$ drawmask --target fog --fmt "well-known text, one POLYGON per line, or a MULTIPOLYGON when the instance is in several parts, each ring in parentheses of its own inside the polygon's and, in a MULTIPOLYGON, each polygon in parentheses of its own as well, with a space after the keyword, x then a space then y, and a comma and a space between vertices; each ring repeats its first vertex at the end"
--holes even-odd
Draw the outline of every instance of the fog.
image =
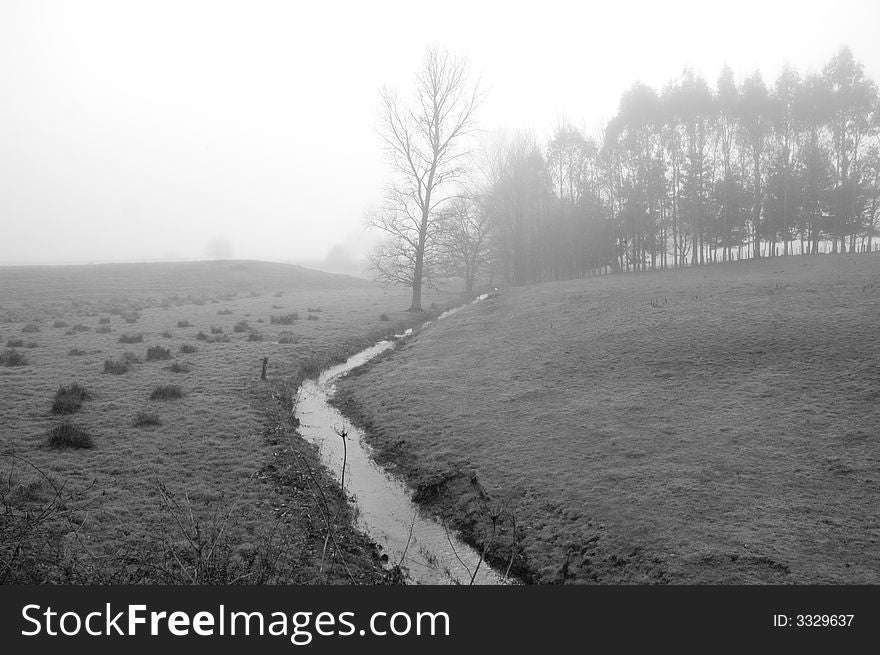
POLYGON ((872 78, 880 77, 880 2, 736 2, 710 8, 701 2, 512 3, 440 2, 301 3, 287 2, 20 2, 0 3, 0 264, 71 263, 236 257, 286 261, 321 260, 331 251, 360 257, 377 236, 364 233, 363 211, 381 197, 384 174, 380 144, 374 129, 379 87, 386 83, 406 90, 428 44, 439 43, 468 56, 488 95, 479 115, 484 129, 527 128, 544 138, 563 117, 591 132, 613 115, 622 92, 638 79, 658 88, 690 66, 714 83, 724 62, 740 75, 759 68, 770 82, 787 61, 803 72, 818 70, 842 44, 847 44, 872 78))

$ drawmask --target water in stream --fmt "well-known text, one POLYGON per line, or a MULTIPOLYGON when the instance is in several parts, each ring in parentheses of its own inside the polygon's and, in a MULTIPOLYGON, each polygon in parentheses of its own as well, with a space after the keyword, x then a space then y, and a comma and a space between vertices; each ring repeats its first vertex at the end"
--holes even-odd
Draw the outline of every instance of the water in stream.
MULTIPOLYGON (((344 481, 346 493, 356 497, 359 514, 359 527, 384 549, 390 564, 400 563, 407 569, 411 581, 422 584, 470 583, 473 572, 477 570, 474 584, 499 584, 503 577, 484 562, 477 568, 479 554, 436 520, 422 515, 411 499, 406 486, 375 463, 360 431, 349 424, 344 416, 328 403, 335 390, 335 382, 350 371, 394 346, 394 339, 379 343, 354 355, 343 363, 325 370, 317 379, 304 381, 298 393, 295 413, 300 422, 300 432, 305 438, 319 446, 323 461, 339 480, 341 476, 344 451, 342 439, 333 428, 346 429, 349 435, 345 445, 346 464, 344 481)), ((439 318, 444 318, 456 310, 450 310, 439 318)), ((394 338, 405 338, 411 331, 394 338)), ((484 299, 485 294, 473 302, 484 299)))

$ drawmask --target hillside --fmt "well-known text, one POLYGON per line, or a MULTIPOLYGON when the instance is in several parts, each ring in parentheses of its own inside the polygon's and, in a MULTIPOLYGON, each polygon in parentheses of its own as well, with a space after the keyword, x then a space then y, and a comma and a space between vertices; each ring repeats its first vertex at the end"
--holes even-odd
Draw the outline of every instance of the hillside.
POLYGON ((542 582, 807 583, 880 583, 880 446, 875 435, 880 421, 880 345, 875 334, 880 303, 880 256, 859 255, 782 258, 655 273, 620 275, 512 289, 437 323, 400 348, 342 381, 336 402, 368 430, 379 454, 409 480, 430 511, 442 513, 476 543, 488 543, 498 562, 507 562, 512 547, 512 518, 516 518, 516 566, 526 578, 542 582), (491 518, 500 512, 499 531, 491 538, 491 518))
POLYGON ((294 265, 245 260, 226 261, 172 262, 52 266, 0 267, 0 321, 25 321, 60 315, 70 311, 109 311, 115 309, 140 309, 158 306, 176 306, 215 299, 229 300, 236 296, 284 293, 338 291, 369 288, 370 282, 344 275, 313 270, 294 265))

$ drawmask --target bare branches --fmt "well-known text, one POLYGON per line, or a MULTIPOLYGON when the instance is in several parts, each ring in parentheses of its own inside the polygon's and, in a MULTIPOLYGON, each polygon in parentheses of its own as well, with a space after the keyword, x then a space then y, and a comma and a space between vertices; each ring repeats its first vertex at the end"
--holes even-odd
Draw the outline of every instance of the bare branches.
POLYGON ((468 61, 434 46, 427 51, 420 72, 416 75, 414 95, 409 103, 404 103, 393 89, 383 88, 380 92, 379 133, 391 174, 383 206, 366 217, 368 226, 386 233, 389 240, 379 248, 372 258, 372 269, 385 281, 407 285, 413 289, 412 309, 421 309, 421 289, 423 282, 429 282, 436 254, 433 245, 442 222, 442 206, 451 193, 441 191, 456 184, 466 172, 467 139, 476 129, 475 114, 483 98, 478 84, 470 84, 468 61))

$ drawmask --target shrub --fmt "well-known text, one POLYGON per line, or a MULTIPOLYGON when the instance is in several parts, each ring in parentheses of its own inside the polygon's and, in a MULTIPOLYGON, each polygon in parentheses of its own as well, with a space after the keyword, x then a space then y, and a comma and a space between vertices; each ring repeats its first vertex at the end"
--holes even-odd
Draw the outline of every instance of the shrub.
POLYGON ((29 349, 32 349, 38 347, 38 343, 34 341, 28 341, 25 347, 29 349))
POLYGON ((184 328, 191 327, 191 323, 187 320, 177 321, 177 327, 180 328, 184 328))
POLYGON ((175 363, 165 368, 170 371, 174 373, 186 373, 190 372, 191 368, 188 364, 181 364, 177 362, 173 362, 175 363))
POLYGON ((81 408, 83 401, 88 400, 88 391, 76 383, 66 386, 62 386, 56 391, 51 410, 55 414, 68 414, 76 412, 81 408))
POLYGON ((68 323, 63 320, 55 320, 53 324, 53 327, 58 328, 64 328, 68 327, 68 323))
POLYGON ((318 307, 310 308, 312 307, 308 308, 308 312, 315 313, 319 313, 323 312, 322 308, 318 307))
POLYGON ((67 354, 70 356, 81 356, 86 354, 86 351, 82 350, 78 348, 74 347, 74 348, 69 349, 67 354))
POLYGON ((93 448, 93 443, 91 436, 82 428, 67 421, 65 421, 50 431, 47 443, 51 448, 93 448))
POLYGON ((235 333, 239 333, 246 332, 250 329, 247 321, 243 320, 234 325, 233 330, 235 333))
POLYGON ((189 344, 182 344, 179 349, 181 353, 190 354, 197 352, 197 348, 193 345, 189 344))
POLYGON ((141 358, 133 352, 127 350, 123 355, 123 360, 131 364, 141 364, 141 358))
POLYGON ((283 315, 272 315, 270 318, 270 324, 291 325, 294 321, 299 320, 299 316, 297 312, 294 312, 289 314, 283 315))
POLYGON ((160 385, 155 388, 150 395, 150 400, 173 400, 182 398, 184 394, 180 386, 178 385, 160 385))
POLYGON ((220 334, 210 337, 208 340, 209 343, 227 343, 230 341, 230 337, 224 334, 220 334))
POLYGON ((161 336, 164 338, 168 339, 173 338, 173 336, 171 332, 166 330, 166 331, 163 332, 161 336))
POLYGON ((209 336, 203 331, 199 331, 196 336, 196 340, 201 341, 207 341, 209 340, 209 336))
POLYGON ((9 339, 6 344, 6 348, 17 348, 24 347, 25 343, 23 339, 9 339))
POLYGON ((211 334, 215 335, 222 334, 224 332, 222 327, 214 326, 213 325, 210 329, 211 334))
POLYGON ((102 334, 106 334, 112 332, 111 326, 107 325, 101 325, 96 329, 96 333, 102 334))
POLYGON ((112 321, 109 317, 103 317, 99 319, 99 324, 103 325, 108 324, 112 321))
POLYGON ((147 361, 152 361, 167 360, 172 358, 170 350, 157 345, 157 346, 148 347, 146 357, 147 361))
POLYGON ((263 341, 263 335, 256 331, 251 331, 248 336, 248 341, 253 342, 258 342, 263 341))
POLYGON ((161 425, 161 421, 156 414, 140 411, 137 414, 133 423, 134 427, 142 427, 157 426, 161 425))
POLYGON ((92 329, 88 326, 80 323, 75 325, 71 328, 73 332, 77 333, 86 332, 90 331, 92 329))
POLYGON ((307 317, 307 320, 316 321, 314 320, 319 320, 319 318, 318 316, 313 314, 309 314, 307 317))
POLYGON ((39 332, 40 329, 38 325, 30 323, 26 325, 22 328, 22 333, 34 333, 39 332))
POLYGON ((104 373, 116 374, 117 375, 127 373, 130 369, 130 363, 122 359, 113 360, 111 359, 106 359, 104 363, 104 373))
POLYGON ((0 365, 8 367, 15 367, 28 365, 27 357, 22 353, 14 349, 6 349, 0 353, 0 365))
POLYGON ((131 335, 126 334, 120 335, 119 343, 128 344, 139 343, 143 343, 143 335, 139 333, 131 335))
POLYGON ((284 332, 279 335, 278 344, 290 344, 295 343, 299 340, 295 334, 288 332, 284 332))
POLYGON ((222 309, 217 311, 218 316, 219 315, 230 315, 234 312, 232 310, 227 308, 228 309, 222 309))
POLYGON ((385 313, 381 313, 379 316, 379 320, 382 321, 389 321, 391 320, 389 316, 385 313))

